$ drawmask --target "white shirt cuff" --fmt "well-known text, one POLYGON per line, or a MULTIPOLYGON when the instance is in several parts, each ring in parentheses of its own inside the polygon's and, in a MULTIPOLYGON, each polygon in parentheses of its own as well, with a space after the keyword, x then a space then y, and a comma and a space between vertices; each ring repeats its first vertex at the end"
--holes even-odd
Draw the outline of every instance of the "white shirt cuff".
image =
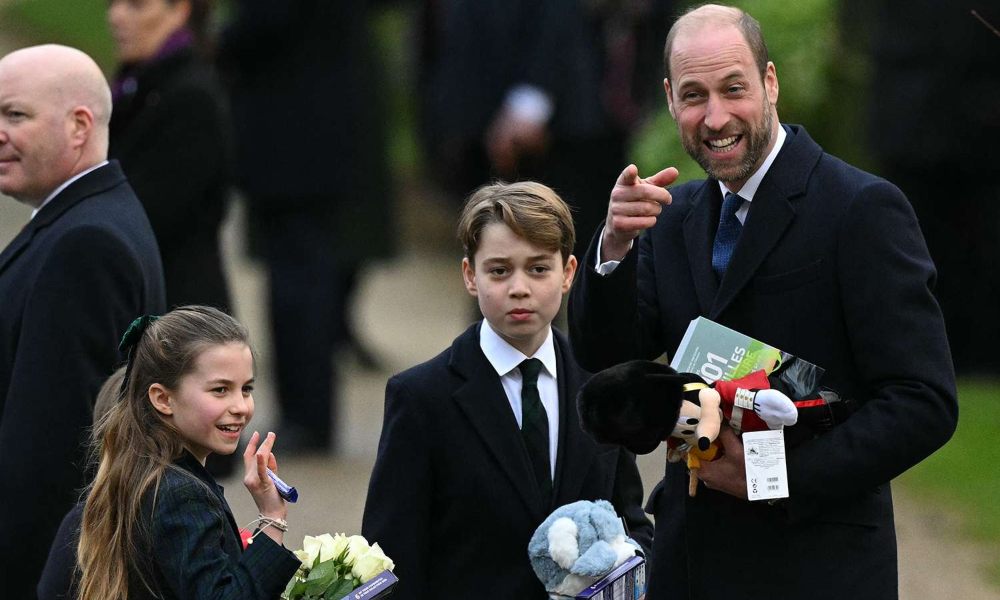
MULTIPOLYGON (((601 252, 601 248, 603 241, 603 237, 604 229, 602 228, 600 236, 598 240, 597 253, 597 263, 595 267, 596 272, 601 275, 604 276, 611 274, 617 267, 620 264, 621 260, 610 260, 602 263, 600 262, 601 252)), ((629 242, 628 252, 632 249, 633 240, 629 242)))

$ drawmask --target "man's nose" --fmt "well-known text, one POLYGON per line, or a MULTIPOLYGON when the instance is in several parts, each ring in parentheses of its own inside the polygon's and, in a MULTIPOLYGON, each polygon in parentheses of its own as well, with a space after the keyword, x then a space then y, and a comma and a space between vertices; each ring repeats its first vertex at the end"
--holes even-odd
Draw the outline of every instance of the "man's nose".
POLYGON ((725 101, 710 94, 705 106, 704 124, 710 131, 720 131, 724 129, 730 118, 730 113, 726 105, 725 101))

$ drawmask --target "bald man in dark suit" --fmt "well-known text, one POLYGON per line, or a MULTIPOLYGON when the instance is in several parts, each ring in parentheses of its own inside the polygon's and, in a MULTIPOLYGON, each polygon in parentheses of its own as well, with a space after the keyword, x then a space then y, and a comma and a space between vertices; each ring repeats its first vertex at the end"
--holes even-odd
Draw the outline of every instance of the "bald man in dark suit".
POLYGON ((111 98, 106 80, 93 60, 78 50, 49 44, 15 51, 0 59, 0 191, 36 209, 31 219, 0 256, 0 419, 0 563, 5 565, 0 581, 6 599, 34 598, 34 589, 58 525, 84 485, 85 441, 97 389, 119 362, 118 340, 130 321, 142 313, 160 313, 165 309, 163 277, 158 249, 147 218, 117 163, 106 161, 111 98))

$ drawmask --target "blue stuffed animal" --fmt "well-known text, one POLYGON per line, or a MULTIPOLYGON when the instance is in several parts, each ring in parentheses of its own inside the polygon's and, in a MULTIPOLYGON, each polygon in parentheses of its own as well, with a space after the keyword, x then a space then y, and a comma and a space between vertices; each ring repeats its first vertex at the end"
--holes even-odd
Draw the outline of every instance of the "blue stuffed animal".
POLYGON ((556 597, 576 595, 631 557, 642 552, 638 544, 626 536, 623 525, 611 504, 605 500, 579 501, 559 507, 537 528, 529 543, 528 550, 531 564, 537 576, 550 594, 556 597))

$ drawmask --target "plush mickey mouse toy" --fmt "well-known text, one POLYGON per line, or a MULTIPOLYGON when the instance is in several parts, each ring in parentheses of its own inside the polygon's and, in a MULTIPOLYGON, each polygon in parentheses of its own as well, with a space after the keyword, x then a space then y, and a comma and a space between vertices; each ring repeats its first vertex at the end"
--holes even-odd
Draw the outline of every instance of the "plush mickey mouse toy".
POLYGON ((686 459, 690 474, 689 494, 694 497, 697 486, 697 471, 702 462, 720 458, 722 450, 715 442, 723 425, 729 426, 737 433, 787 427, 786 442, 791 446, 829 429, 849 414, 851 404, 832 391, 816 390, 806 393, 786 376, 792 364, 783 365, 769 375, 761 370, 735 380, 708 383, 698 375, 678 372, 666 365, 650 361, 635 360, 615 366, 595 374, 580 390, 578 405, 583 428, 599 442, 621 445, 638 454, 651 453, 662 441, 667 440, 669 462, 686 459))

